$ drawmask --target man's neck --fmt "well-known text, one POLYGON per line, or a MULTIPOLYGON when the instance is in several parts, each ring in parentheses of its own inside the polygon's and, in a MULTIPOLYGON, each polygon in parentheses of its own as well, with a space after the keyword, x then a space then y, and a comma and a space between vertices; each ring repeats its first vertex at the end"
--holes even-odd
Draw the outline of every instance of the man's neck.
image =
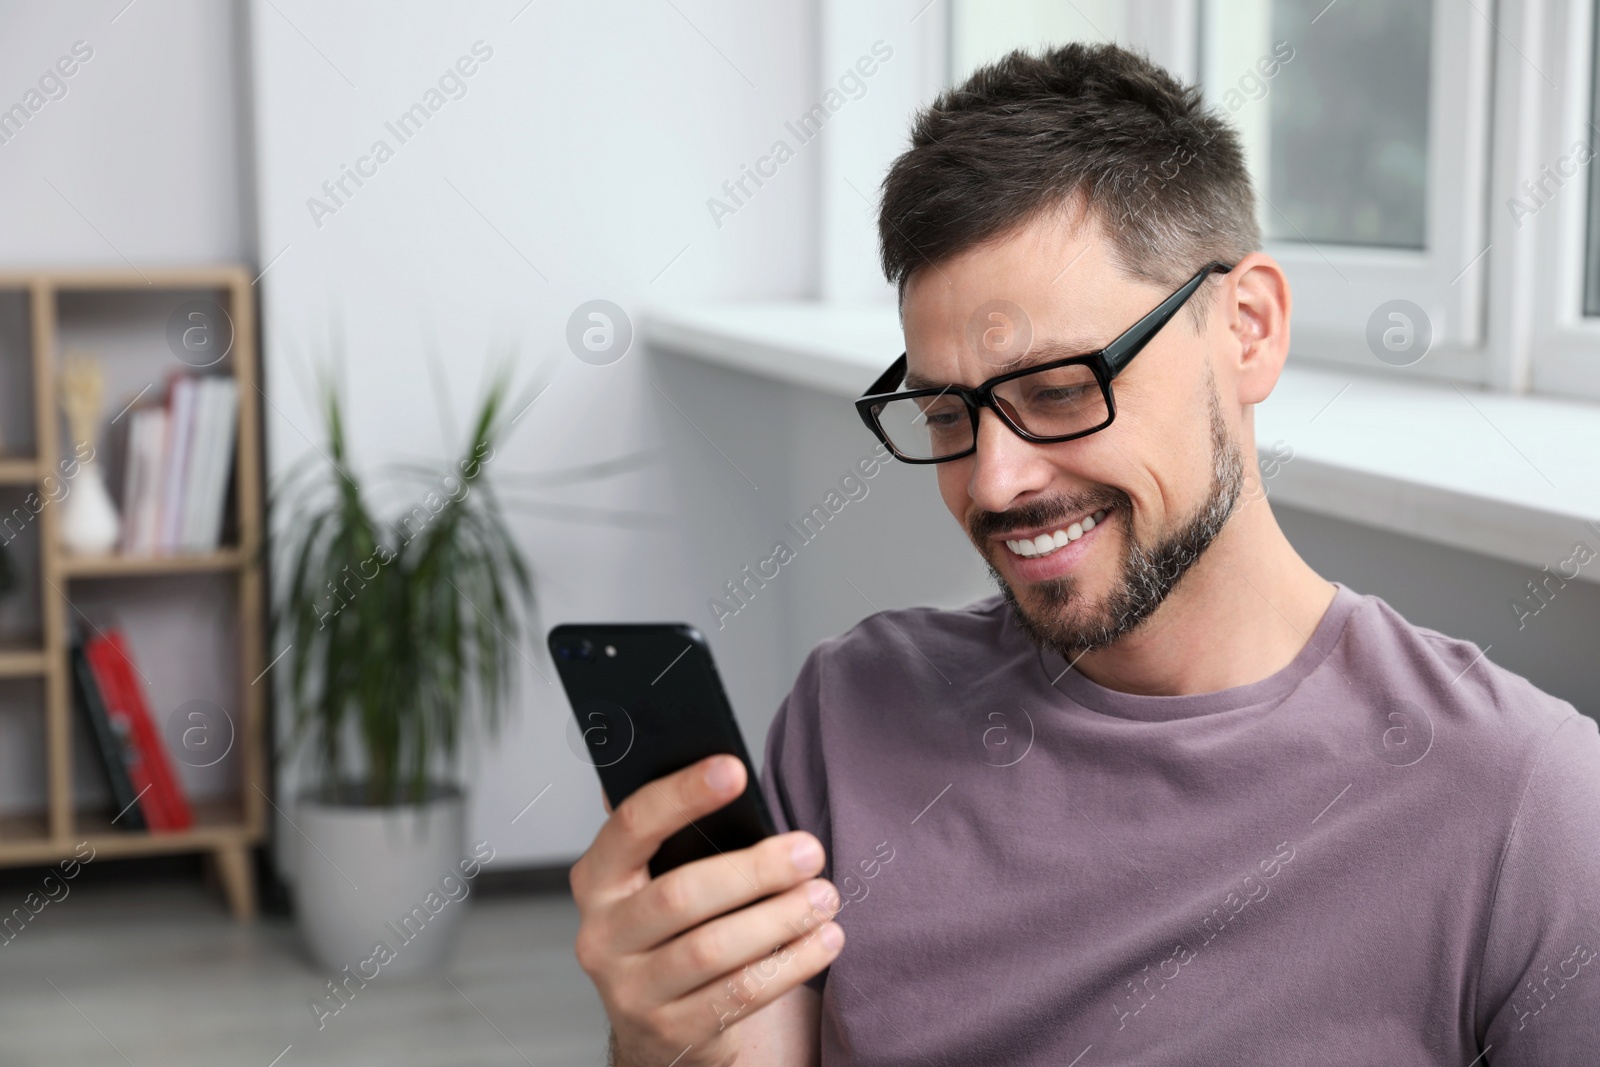
POLYGON ((1261 681, 1287 666, 1305 646, 1334 597, 1335 589, 1299 557, 1277 524, 1264 498, 1241 504, 1217 538, 1188 571, 1159 609, 1136 631, 1112 645, 1081 656, 1075 668, 1091 680, 1112 690, 1145 695, 1182 695, 1212 692, 1261 681))

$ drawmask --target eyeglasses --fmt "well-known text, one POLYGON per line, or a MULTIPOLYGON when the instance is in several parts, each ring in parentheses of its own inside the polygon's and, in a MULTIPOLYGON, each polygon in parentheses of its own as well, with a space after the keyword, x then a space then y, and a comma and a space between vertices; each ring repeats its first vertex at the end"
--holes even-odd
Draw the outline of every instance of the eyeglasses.
POLYGON ((980 408, 988 407, 1018 436, 1033 443, 1056 443, 1080 438, 1107 428, 1114 420, 1116 412, 1111 383, 1213 273, 1227 273, 1233 266, 1212 261, 1149 313, 1100 351, 1051 361, 993 377, 972 388, 954 385, 889 393, 904 380, 908 360, 904 352, 855 403, 866 426, 903 462, 927 464, 962 458, 976 451, 980 408))

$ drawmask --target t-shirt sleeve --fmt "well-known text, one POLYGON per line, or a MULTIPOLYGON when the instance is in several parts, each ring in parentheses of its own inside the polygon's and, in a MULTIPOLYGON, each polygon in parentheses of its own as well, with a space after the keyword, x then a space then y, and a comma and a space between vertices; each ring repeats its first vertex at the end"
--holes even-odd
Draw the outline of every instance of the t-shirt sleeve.
POLYGON ((1477 1020, 1491 1067, 1566 1067, 1593 1063, 1600 1044, 1600 734, 1594 720, 1575 713, 1552 731, 1538 755, 1513 822, 1499 874, 1482 961, 1477 1020))
MULTIPOLYGON (((826 780, 820 745, 819 700, 822 649, 816 649, 808 656, 789 694, 785 697, 769 729, 765 749, 765 758, 760 780, 762 791, 779 833, 806 829, 821 841, 827 856, 821 877, 832 877, 832 846, 826 780)), ((827 977, 826 969, 805 983, 821 993, 827 977)))

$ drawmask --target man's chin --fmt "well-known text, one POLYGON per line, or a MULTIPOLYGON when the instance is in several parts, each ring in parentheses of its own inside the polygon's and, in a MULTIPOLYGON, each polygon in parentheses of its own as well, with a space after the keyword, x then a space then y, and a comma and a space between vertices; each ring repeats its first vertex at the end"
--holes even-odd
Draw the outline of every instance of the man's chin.
POLYGON ((1037 645, 1070 657, 1102 643, 1107 630, 1104 607, 1104 596, 1094 591, 1095 575, 1074 575, 1015 584, 1004 577, 992 563, 988 569, 1011 609, 1021 629, 1037 645))

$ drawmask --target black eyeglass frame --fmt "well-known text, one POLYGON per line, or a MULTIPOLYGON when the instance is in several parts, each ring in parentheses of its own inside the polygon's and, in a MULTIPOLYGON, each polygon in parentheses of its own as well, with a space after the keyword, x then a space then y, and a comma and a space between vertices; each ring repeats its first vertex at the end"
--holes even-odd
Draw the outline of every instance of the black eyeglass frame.
POLYGON ((1116 409, 1111 382, 1187 302, 1212 273, 1228 273, 1234 266, 1215 261, 1206 264, 1186 283, 1102 349, 1098 351, 1033 365, 993 377, 972 388, 952 385, 899 392, 887 392, 904 380, 908 356, 903 352, 854 404, 866 427, 901 461, 914 464, 934 464, 963 458, 976 452, 981 408, 989 407, 1010 430, 1031 443, 1058 443, 1084 437, 1109 427, 1115 419, 1116 409), (1008 381, 1031 374, 1072 365, 1088 365, 1098 383, 1107 408, 1106 420, 1091 428, 1064 435, 1042 436, 1029 432, 1010 417, 992 395, 994 388, 1008 381), (964 399, 971 420, 973 444, 964 451, 934 458, 909 457, 899 451, 881 426, 873 409, 893 401, 954 394, 964 399))

